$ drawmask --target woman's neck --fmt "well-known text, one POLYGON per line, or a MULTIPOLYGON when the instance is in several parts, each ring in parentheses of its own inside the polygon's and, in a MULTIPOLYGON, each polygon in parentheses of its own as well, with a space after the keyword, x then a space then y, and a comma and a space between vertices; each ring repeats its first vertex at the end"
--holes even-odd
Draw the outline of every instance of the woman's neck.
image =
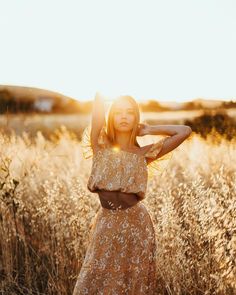
POLYGON ((124 133, 120 133, 116 134, 115 139, 115 145, 118 146, 123 149, 128 149, 133 147, 132 143, 130 143, 130 139, 131 133, 126 132, 124 133))

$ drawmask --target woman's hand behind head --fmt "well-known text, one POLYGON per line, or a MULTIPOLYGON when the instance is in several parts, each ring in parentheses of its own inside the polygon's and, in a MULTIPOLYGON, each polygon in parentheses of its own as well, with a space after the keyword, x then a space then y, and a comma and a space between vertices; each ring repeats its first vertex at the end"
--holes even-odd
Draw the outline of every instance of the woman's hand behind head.
POLYGON ((143 136, 148 134, 148 126, 147 124, 139 123, 138 126, 137 136, 143 136))

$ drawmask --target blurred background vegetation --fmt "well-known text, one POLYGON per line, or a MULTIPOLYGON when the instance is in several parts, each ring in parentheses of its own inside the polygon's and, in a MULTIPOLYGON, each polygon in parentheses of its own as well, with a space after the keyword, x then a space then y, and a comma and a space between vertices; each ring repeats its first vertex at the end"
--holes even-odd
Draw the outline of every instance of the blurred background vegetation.
MULTIPOLYGON (((100 207, 99 198, 87 190, 87 181, 90 174, 91 160, 83 159, 80 139, 83 130, 90 122, 92 101, 81 102, 47 90, 17 87, 0 89, 0 230, 0 294, 53 295, 71 295, 86 252, 95 218, 100 207)), ((232 295, 236 294, 236 237, 236 208, 235 204, 236 188, 236 156, 235 127, 236 110, 234 102, 198 100, 182 104, 173 102, 165 105, 155 100, 140 103, 141 121, 150 124, 185 124, 190 126, 193 131, 190 137, 174 150, 173 158, 161 178, 155 176, 149 180, 146 197, 144 201, 153 219, 158 244, 157 263, 157 295, 176 294, 197 294, 232 295)))
MULTIPOLYGON (((83 130, 90 122, 90 117, 92 109, 93 98, 88 101, 79 100, 68 97, 62 94, 38 88, 2 85, 0 88, 0 129, 7 134, 14 132, 19 135, 25 132, 34 137, 40 129, 45 138, 49 138, 51 133, 62 126, 71 131, 80 139, 83 130)), ((175 102, 160 102, 154 99, 150 99, 145 102, 138 102, 141 113, 141 121, 150 124, 182 124, 190 126, 195 133, 199 134, 204 138, 211 136, 213 141, 217 142, 223 137, 228 140, 232 140, 235 136, 236 132, 236 101, 226 101, 197 99, 190 101, 181 103, 175 102), (216 137, 218 133, 221 137, 216 137)))

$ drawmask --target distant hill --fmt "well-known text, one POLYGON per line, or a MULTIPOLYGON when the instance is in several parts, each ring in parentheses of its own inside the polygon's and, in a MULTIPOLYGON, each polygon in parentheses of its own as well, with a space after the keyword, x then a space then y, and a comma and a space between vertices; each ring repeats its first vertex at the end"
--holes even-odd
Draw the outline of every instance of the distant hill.
POLYGON ((10 113, 30 112, 53 113, 85 113, 90 111, 90 103, 84 102, 81 103, 77 100, 70 97, 64 95, 60 93, 38 88, 32 87, 19 86, 7 85, 0 85, 0 109, 1 113, 9 112, 10 113))
POLYGON ((12 95, 17 98, 23 98, 27 96, 30 99, 35 100, 42 96, 42 97, 46 97, 54 99, 57 97, 59 97, 64 100, 69 99, 73 99, 57 92, 55 92, 39 88, 22 86, 4 85, 0 85, 0 91, 5 90, 6 90, 10 91, 12 95))
POLYGON ((159 112, 164 111, 168 111, 173 110, 171 111, 186 110, 191 110, 208 109, 229 108, 236 108, 236 101, 233 101, 215 100, 198 98, 196 99, 195 99, 183 102, 170 101, 162 102, 164 101, 149 100, 145 102, 140 103, 140 104, 142 111, 147 112, 152 112, 157 111, 159 112))
MULTIPOLYGON (((7 85, 0 85, 0 113, 31 113, 35 112, 44 113, 52 113, 69 114, 78 113, 87 114, 92 111, 93 98, 89 101, 79 101, 75 98, 69 97, 57 92, 34 87, 7 85)), ((186 102, 169 101, 165 102, 155 99, 139 102, 140 107, 142 112, 161 112, 166 111, 189 110, 207 109, 224 108, 236 108, 236 101, 231 101, 217 100, 197 98, 186 102)))

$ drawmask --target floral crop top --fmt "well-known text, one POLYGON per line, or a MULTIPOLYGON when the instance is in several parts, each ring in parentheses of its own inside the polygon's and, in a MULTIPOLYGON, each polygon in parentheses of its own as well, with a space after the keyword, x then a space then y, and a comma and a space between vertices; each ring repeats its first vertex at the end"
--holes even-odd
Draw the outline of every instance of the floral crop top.
POLYGON ((100 189, 111 191, 119 191, 129 193, 135 193, 141 201, 143 198, 144 200, 147 186, 147 180, 156 175, 161 175, 167 166, 172 156, 173 152, 170 152, 148 164, 147 163, 146 158, 155 158, 161 150, 165 139, 163 138, 150 146, 150 149, 144 154, 138 154, 122 150, 111 146, 104 126, 101 130, 98 140, 99 149, 94 155, 91 145, 90 136, 91 126, 87 126, 82 135, 82 149, 84 158, 87 159, 92 157, 92 166, 91 173, 88 180, 87 187, 91 192, 96 192, 100 189))

